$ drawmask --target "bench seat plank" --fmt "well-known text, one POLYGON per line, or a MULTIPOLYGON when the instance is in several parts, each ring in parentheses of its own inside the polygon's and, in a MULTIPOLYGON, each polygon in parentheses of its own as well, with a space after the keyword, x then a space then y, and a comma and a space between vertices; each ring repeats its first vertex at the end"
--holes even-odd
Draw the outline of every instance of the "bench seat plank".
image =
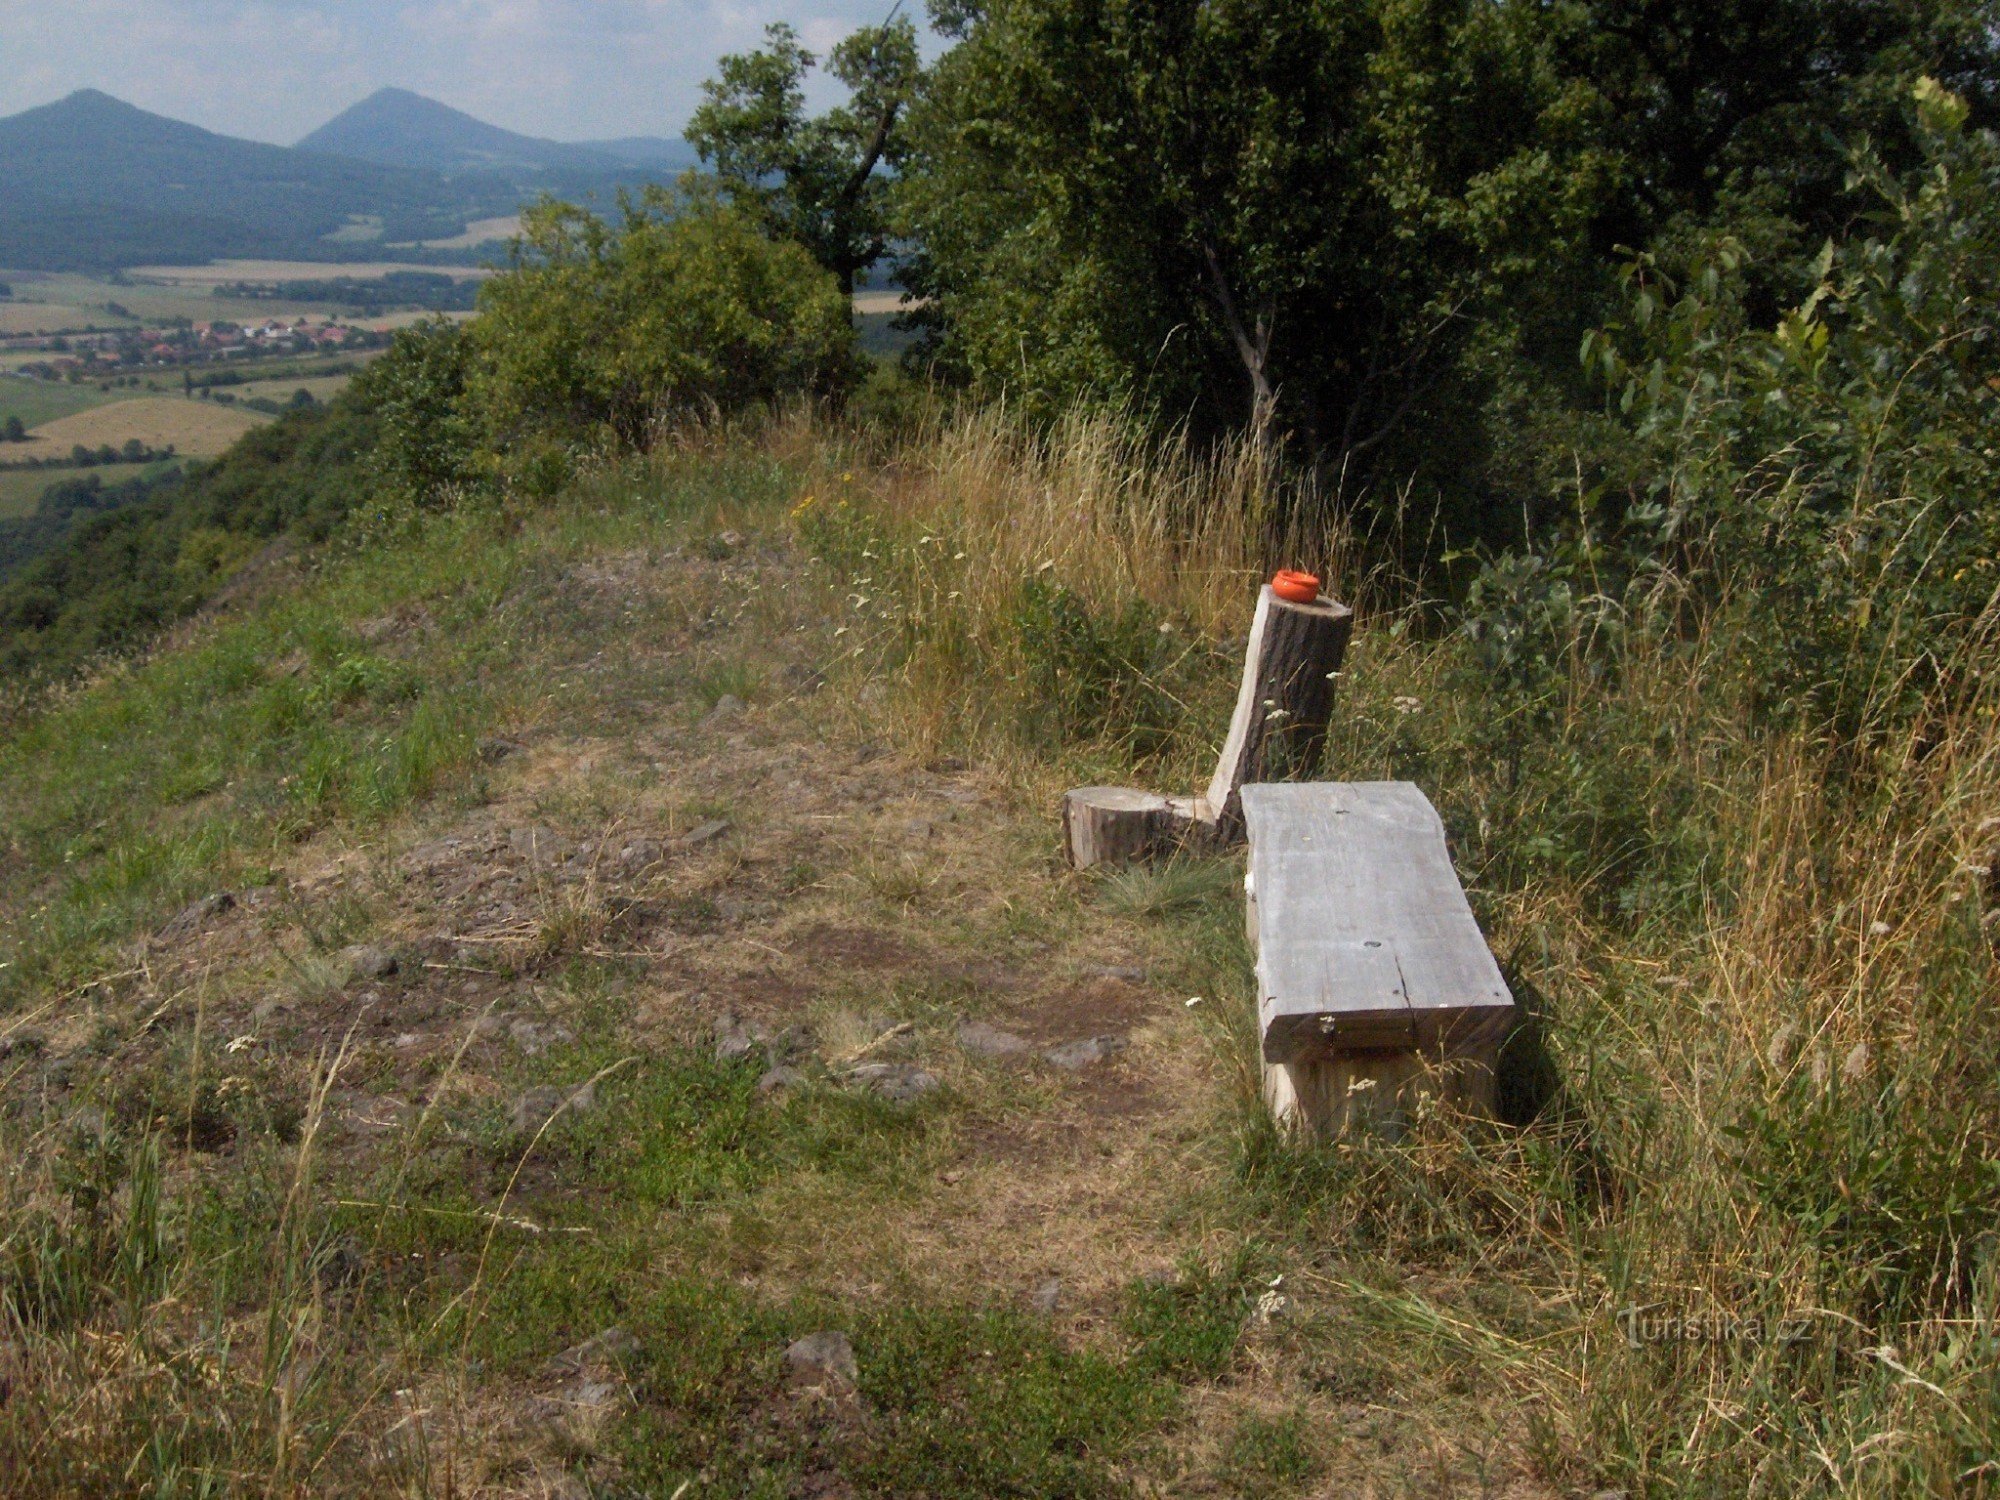
POLYGON ((1488 1038, 1512 1022, 1513 1000, 1465 898, 1449 857, 1441 821, 1425 795, 1409 782, 1256 784, 1242 790, 1250 843, 1249 880, 1260 992, 1260 1039, 1267 1064, 1310 1062, 1364 1051, 1452 1049, 1471 1038, 1488 1038))

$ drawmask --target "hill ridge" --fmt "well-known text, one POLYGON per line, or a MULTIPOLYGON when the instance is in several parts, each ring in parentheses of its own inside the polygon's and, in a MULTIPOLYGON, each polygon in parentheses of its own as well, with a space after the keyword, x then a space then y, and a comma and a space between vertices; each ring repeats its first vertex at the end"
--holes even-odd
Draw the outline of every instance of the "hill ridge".
POLYGON ((392 166, 436 171, 449 175, 502 171, 617 173, 632 167, 672 163, 693 154, 683 141, 633 136, 595 143, 567 143, 505 129, 430 97, 402 87, 383 87, 299 140, 299 148, 392 166))

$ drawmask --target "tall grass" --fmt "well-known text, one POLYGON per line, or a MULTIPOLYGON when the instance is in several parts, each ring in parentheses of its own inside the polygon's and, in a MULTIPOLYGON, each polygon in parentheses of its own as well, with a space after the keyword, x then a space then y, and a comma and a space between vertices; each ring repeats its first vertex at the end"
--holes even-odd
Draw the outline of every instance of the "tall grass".
POLYGON ((1048 429, 1025 428, 1000 408, 934 409, 885 456, 828 435, 803 416, 789 439, 818 472, 793 514, 799 533, 845 601, 856 659, 897 671, 905 723, 927 747, 1025 745, 1060 739, 1120 742, 1128 754, 1191 774, 1204 749, 1209 704, 1188 701, 1227 687, 1215 659, 1244 627, 1241 601, 1274 557, 1339 579, 1350 558, 1339 528, 1326 523, 1330 500, 1312 481, 1287 472, 1268 444, 1199 449, 1178 437, 1161 438, 1118 413, 1084 409, 1048 429))
POLYGON ((893 671, 893 721, 923 748, 955 745, 1022 765, 1041 789, 1088 773, 1191 786, 1225 721, 1255 580, 1274 563, 1317 565, 1363 597, 1327 774, 1414 777, 1445 812, 1461 867, 1532 1021, 1516 1045, 1505 1126, 1431 1118, 1409 1142, 1300 1149, 1249 1117, 1239 1157, 1246 1204, 1304 1241, 1348 1247, 1331 1278, 1394 1324, 1476 1356, 1525 1395, 1551 1478, 1713 1494, 1957 1492, 1990 1488, 2000 1455, 2000 1346, 1993 1340, 2000 1155, 2000 1039, 1988 891, 2000 794, 2000 707, 1991 687, 1913 718, 1886 692, 1861 736, 1774 717, 1743 667, 1769 620, 1753 562, 1694 616, 1687 599, 1718 581, 1658 575, 1616 602, 1577 590, 1521 627, 1538 638, 1532 671, 1492 650, 1499 617, 1451 631, 1364 569, 1353 542, 1256 447, 1199 455, 1098 414, 1031 435, 990 410, 942 417, 875 466, 824 467, 796 522, 846 598, 857 646, 893 671), (1383 1269, 1428 1265, 1521 1288, 1532 1311, 1501 1316, 1381 1287, 1383 1269))

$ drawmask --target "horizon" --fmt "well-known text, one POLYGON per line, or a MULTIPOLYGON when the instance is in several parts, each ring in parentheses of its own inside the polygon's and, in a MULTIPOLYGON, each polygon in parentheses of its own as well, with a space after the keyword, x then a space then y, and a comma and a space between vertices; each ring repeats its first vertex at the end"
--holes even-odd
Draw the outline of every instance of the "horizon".
MULTIPOLYGON (((789 21, 817 55, 888 11, 880 0, 824 0, 809 6, 785 0, 745 8, 690 0, 281 0, 79 0, 57 13, 39 0, 0 0, 0 48, 19 61, 0 80, 0 116, 11 116, 94 89, 138 108, 235 138, 289 146, 383 89, 404 89, 519 134, 576 143, 638 136, 679 137, 721 55, 757 46, 769 22, 789 21)), ((816 76, 808 97, 820 108, 837 92, 816 76)))

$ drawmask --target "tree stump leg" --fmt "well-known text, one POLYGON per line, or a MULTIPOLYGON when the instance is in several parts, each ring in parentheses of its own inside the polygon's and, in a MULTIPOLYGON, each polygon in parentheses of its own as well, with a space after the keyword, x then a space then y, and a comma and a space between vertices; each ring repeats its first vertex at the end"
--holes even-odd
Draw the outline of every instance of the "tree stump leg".
POLYGON ((1198 799, 1168 797, 1132 788, 1088 787, 1069 791, 1062 802, 1065 845, 1071 865, 1081 870, 1101 864, 1124 865, 1168 856, 1184 850, 1206 847, 1210 839, 1198 799))
POLYGON ((1491 1119, 1495 1111, 1498 1042, 1482 1039, 1467 1046, 1431 1051, 1358 1051, 1310 1061, 1263 1065, 1263 1091, 1267 1105, 1278 1124, 1307 1139, 1326 1140, 1352 1129, 1368 1129, 1399 1139, 1426 1096, 1461 1114, 1491 1119))

